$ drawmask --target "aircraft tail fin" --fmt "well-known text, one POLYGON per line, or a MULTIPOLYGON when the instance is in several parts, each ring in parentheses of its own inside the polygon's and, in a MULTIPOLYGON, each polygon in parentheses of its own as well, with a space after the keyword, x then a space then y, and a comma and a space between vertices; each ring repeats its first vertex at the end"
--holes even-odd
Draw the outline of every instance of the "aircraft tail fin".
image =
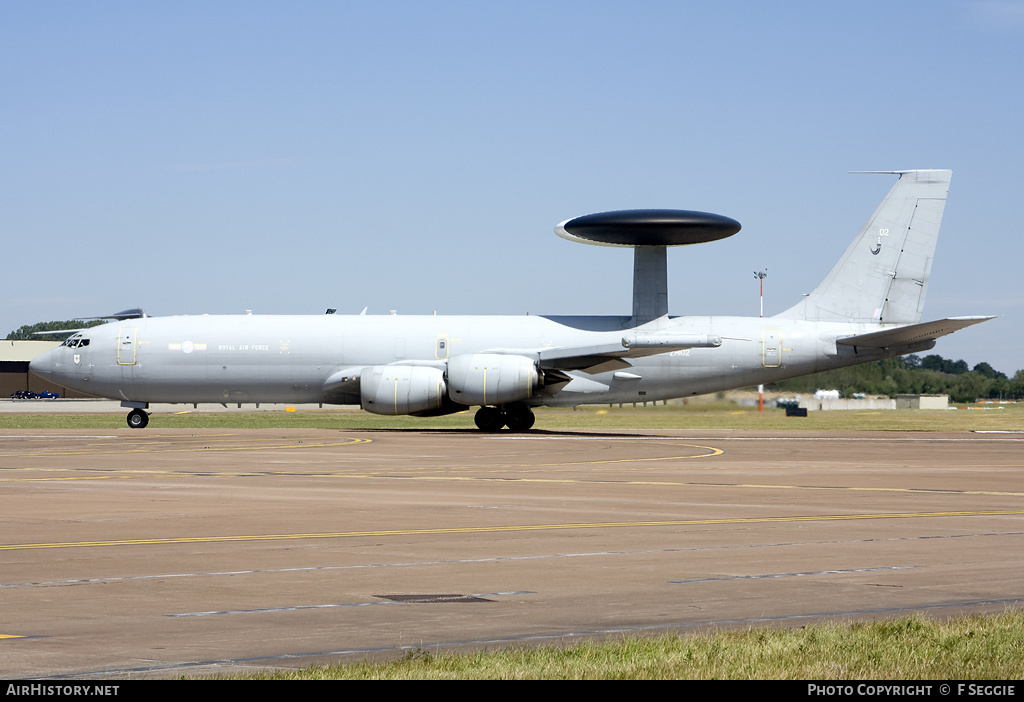
POLYGON ((879 171, 899 175, 899 179, 837 263, 819 286, 799 303, 777 316, 807 320, 914 324, 920 321, 936 244, 952 172, 948 170, 879 171))

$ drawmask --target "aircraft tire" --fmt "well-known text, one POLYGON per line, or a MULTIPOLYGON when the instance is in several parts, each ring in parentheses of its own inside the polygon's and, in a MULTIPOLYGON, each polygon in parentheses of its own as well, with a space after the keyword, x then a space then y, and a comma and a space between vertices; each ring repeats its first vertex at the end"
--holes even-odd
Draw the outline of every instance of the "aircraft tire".
POLYGON ((524 432, 529 430, 534 425, 535 419, 534 413, 528 408, 524 407, 506 412, 505 417, 505 423, 511 432, 524 432))
POLYGON ((505 418, 498 408, 485 406, 479 409, 475 415, 474 419, 477 426, 480 430, 487 432, 497 432, 501 430, 505 423, 505 418))
POLYGON ((148 425, 149 419, 148 413, 140 409, 133 409, 127 416, 127 423, 130 428, 136 429, 140 429, 144 428, 148 425))

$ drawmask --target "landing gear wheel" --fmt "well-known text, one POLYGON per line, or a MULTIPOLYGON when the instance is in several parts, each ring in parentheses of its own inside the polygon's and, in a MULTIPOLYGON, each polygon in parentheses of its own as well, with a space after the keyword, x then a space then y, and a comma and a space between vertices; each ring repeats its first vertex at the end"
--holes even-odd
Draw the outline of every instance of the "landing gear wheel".
POLYGON ((508 410, 505 415, 505 423, 511 432, 524 432, 529 430, 534 425, 535 419, 534 413, 528 408, 523 407, 512 410, 508 410))
POLYGON ((133 409, 127 416, 127 423, 130 428, 137 429, 145 428, 149 422, 149 414, 143 410, 139 409, 133 409))
POLYGON ((475 415, 475 423, 480 430, 487 432, 496 432, 501 430, 505 423, 505 418, 498 408, 484 406, 479 409, 475 415))

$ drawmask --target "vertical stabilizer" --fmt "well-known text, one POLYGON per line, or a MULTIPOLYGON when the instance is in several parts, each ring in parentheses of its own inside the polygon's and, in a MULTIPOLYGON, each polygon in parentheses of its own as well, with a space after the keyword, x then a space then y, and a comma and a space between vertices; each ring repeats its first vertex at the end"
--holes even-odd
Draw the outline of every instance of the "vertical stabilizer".
POLYGON ((920 321, 936 244, 952 172, 948 170, 884 171, 899 175, 899 179, 839 261, 816 289, 798 304, 777 316, 813 320, 912 324, 920 321))

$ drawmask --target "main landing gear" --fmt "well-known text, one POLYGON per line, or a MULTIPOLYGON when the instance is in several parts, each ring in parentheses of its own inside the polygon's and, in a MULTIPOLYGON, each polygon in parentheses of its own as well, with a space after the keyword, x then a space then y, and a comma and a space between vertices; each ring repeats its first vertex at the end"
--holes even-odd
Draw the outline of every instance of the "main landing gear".
POLYGON ((507 426, 512 432, 524 432, 528 430, 535 424, 535 414, 526 406, 511 405, 496 407, 484 406, 479 409, 475 416, 475 423, 480 430, 487 432, 496 432, 507 426))
POLYGON ((137 429, 145 428, 149 422, 149 413, 144 410, 136 408, 127 414, 127 423, 130 428, 137 429))

